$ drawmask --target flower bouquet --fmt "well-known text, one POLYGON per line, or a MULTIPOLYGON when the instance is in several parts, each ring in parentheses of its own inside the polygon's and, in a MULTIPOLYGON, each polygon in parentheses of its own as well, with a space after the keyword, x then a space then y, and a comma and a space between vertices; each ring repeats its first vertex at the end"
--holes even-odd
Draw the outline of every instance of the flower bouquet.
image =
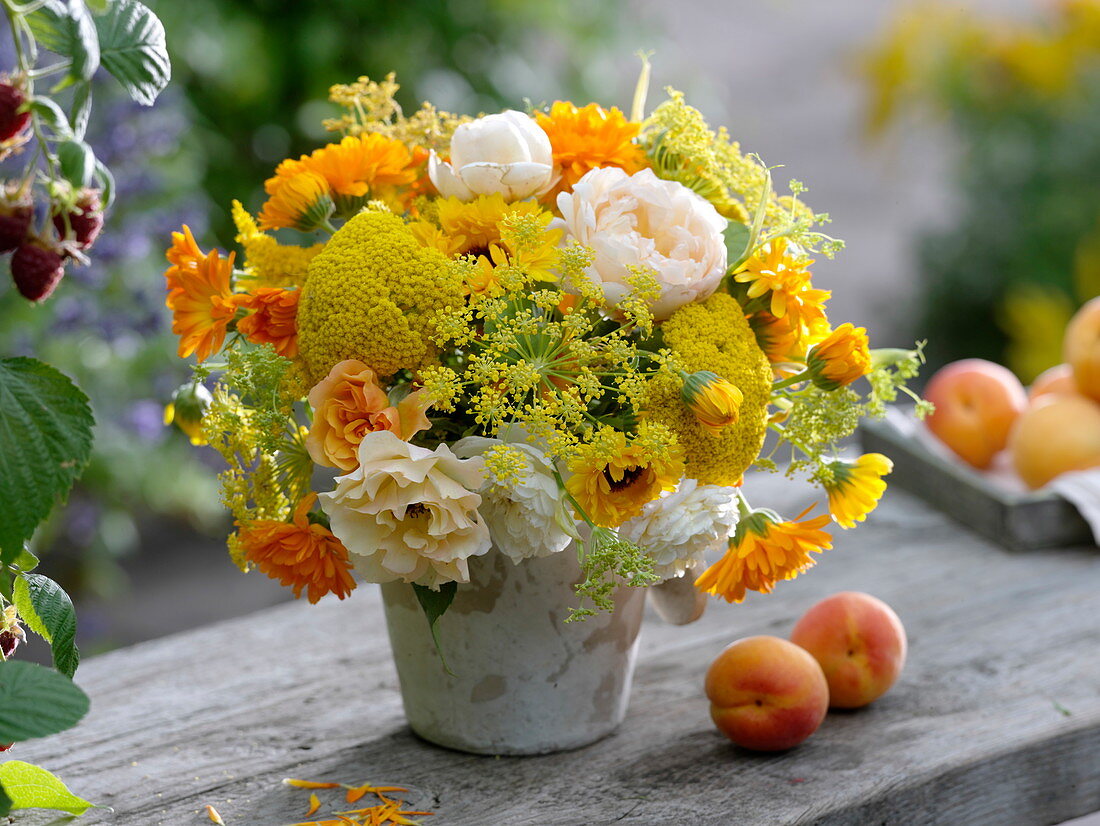
POLYGON ((265 185, 267 200, 255 217, 236 201, 231 208, 244 258, 201 249, 186 227, 173 236, 166 279, 180 356, 197 358, 196 379, 178 391, 168 414, 198 443, 207 442, 224 456, 223 499, 236 520, 229 553, 242 570, 258 569, 314 601, 329 593, 345 598, 360 581, 380 583, 408 718, 418 734, 445 745, 489 753, 534 753, 580 745, 608 733, 623 717, 646 585, 695 614, 694 588, 734 603, 805 571, 830 543, 826 523, 851 528, 875 507, 891 464, 883 455, 838 458, 836 444, 903 390, 920 362, 919 350, 870 351, 863 328, 829 325, 824 308, 830 293, 811 284, 812 253, 830 256, 843 245, 818 229, 828 217, 804 206, 797 181, 785 197, 774 193, 769 170, 675 93, 645 116, 647 66, 629 116, 617 108, 568 103, 470 118, 423 107, 409 116, 395 103, 393 77, 332 88, 343 115, 325 123, 338 139, 306 156, 283 161, 265 185), (787 474, 806 474, 828 493, 828 512, 789 518, 750 505, 741 482, 751 465, 773 470, 790 452, 787 474), (866 376, 866 394, 851 386, 866 376))

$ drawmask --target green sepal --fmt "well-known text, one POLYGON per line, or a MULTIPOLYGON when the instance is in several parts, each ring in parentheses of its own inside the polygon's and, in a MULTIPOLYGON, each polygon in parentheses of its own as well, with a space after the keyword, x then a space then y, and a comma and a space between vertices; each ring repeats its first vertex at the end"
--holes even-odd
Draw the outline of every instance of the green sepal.
POLYGON ((419 603, 426 616, 433 641, 441 662, 446 673, 452 676, 456 676, 447 663, 441 646, 438 629, 438 621, 451 605, 457 592, 457 583, 451 582, 440 585, 438 590, 418 584, 412 584, 419 603))

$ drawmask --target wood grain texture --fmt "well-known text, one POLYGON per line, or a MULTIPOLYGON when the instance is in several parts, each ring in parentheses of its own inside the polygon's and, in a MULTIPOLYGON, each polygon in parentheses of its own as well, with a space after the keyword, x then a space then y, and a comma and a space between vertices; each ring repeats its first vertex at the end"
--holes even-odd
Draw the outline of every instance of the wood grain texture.
MULTIPOLYGON (((278 826, 302 819, 308 795, 279 785, 282 777, 395 783, 415 789, 411 802, 438 812, 430 822, 446 826, 589 824, 997 824, 1053 824, 1100 809, 1100 556, 1086 548, 1010 554, 966 532, 902 492, 892 491, 866 527, 836 535, 836 545, 810 574, 737 607, 714 602, 700 622, 683 628, 647 620, 630 712, 618 734, 582 751, 536 758, 493 759, 446 751, 420 742, 405 727, 377 591, 364 586, 349 601, 290 605, 93 658, 77 676, 94 701, 90 717, 72 732, 24 745, 12 756, 40 763, 64 777, 75 791, 115 808, 115 813, 89 812, 80 823, 137 826, 208 824, 201 807, 214 804, 230 826, 278 826), (786 635, 799 615, 821 596, 847 589, 872 592, 895 607, 911 635, 909 663, 894 691, 863 711, 830 714, 816 736, 786 754, 759 756, 737 749, 712 728, 701 686, 708 663, 730 640, 752 634, 786 635)), ((773 476, 748 480, 752 499, 789 510, 808 502, 809 493, 773 476)), ((228 566, 210 576, 234 576, 228 566)))

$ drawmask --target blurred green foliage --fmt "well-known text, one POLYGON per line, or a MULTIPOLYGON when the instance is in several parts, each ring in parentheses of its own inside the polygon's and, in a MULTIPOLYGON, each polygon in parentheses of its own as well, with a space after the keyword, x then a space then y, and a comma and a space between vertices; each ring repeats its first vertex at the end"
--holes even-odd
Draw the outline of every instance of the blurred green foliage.
POLYGON ((1100 1, 1065 0, 1050 7, 1045 17, 1023 23, 981 19, 951 6, 923 4, 903 13, 867 59, 871 95, 870 126, 876 132, 916 105, 942 114, 958 143, 952 184, 956 197, 956 218, 944 228, 926 233, 918 242, 917 256, 923 283, 920 331, 929 338, 928 353, 933 364, 963 357, 981 357, 1007 364, 1026 381, 1060 361, 1063 328, 1077 306, 1100 292, 1100 138, 1100 1))

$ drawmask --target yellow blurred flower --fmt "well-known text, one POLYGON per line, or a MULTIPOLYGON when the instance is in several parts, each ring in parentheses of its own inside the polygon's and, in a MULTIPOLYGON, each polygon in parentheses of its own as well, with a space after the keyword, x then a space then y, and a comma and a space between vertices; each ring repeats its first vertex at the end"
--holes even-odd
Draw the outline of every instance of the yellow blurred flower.
POLYGON ((681 397, 703 427, 715 436, 720 435, 722 428, 735 424, 739 418, 740 407, 744 398, 742 392, 730 382, 709 371, 704 370, 684 375, 684 382, 681 392, 681 397))
POLYGON ((814 384, 823 390, 830 391, 848 385, 870 372, 871 364, 868 338, 864 327, 855 328, 851 323, 844 323, 822 341, 811 348, 807 356, 807 365, 814 384))
POLYGON ((793 579, 816 563, 810 555, 831 548, 831 536, 821 528, 830 521, 828 514, 802 521, 813 506, 791 521, 782 521, 773 511, 755 510, 742 517, 727 551, 722 558, 704 571, 695 581, 696 587, 709 594, 720 596, 728 602, 742 603, 748 590, 769 594, 778 581, 793 579))
POLYGON ((655 457, 639 443, 628 441, 625 433, 604 427, 593 442, 581 447, 578 454, 569 464, 572 474, 566 481, 566 488, 593 523, 605 527, 616 527, 642 512, 644 505, 676 485, 683 473, 683 462, 677 449, 665 458, 655 457))
POLYGON ((634 142, 640 130, 641 123, 629 121, 621 110, 616 107, 606 110, 594 102, 579 108, 569 101, 556 101, 551 107, 549 113, 537 112, 535 116, 538 123, 549 136, 555 168, 561 172, 559 182, 542 198, 545 202, 553 204, 559 192, 570 190, 576 182, 593 168, 619 167, 631 175, 646 166, 645 152, 634 142))
POLYGON ((892 461, 880 453, 863 454, 856 461, 836 460, 830 464, 834 479, 824 485, 829 501, 829 510, 834 521, 843 528, 854 528, 857 521, 864 521, 866 517, 877 505, 887 486, 882 477, 890 473, 893 467, 892 461))

